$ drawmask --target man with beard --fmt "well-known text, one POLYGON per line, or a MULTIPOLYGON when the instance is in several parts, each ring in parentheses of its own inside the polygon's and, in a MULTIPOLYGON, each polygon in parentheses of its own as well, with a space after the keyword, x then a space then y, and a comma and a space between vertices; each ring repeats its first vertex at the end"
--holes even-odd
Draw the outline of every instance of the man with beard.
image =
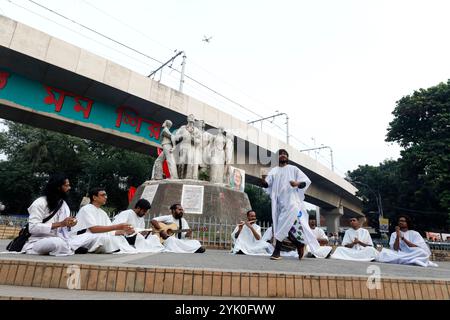
POLYGON ((61 173, 56 173, 50 177, 48 182, 44 188, 43 195, 34 201, 28 209, 29 215, 29 230, 31 236, 22 248, 22 252, 29 254, 33 254, 59 256, 66 256, 74 253, 69 244, 69 228, 76 225, 76 219, 70 216, 70 210, 65 200, 70 189, 70 183, 68 177, 61 173))
POLYGON ((151 206, 150 202, 145 199, 139 199, 136 203, 134 209, 124 210, 114 217, 113 223, 117 225, 120 224, 128 224, 132 226, 135 231, 135 233, 131 235, 125 235, 126 239, 130 245, 135 247, 138 252, 161 252, 164 250, 164 246, 160 243, 159 238, 155 235, 147 234, 150 232, 145 230, 145 222, 144 218, 151 206))
POLYGON ((185 239, 192 236, 192 231, 189 227, 188 223, 184 217, 183 219, 184 210, 181 204, 174 204, 170 207, 171 215, 167 215, 156 217, 151 221, 152 226, 157 230, 161 230, 160 235, 164 240, 163 244, 166 252, 183 253, 201 253, 205 252, 205 248, 203 248, 198 240, 190 239, 185 239), (176 224, 179 232, 173 234, 172 236, 161 228, 160 223, 167 225, 176 224))
POLYGON ((292 165, 288 164, 288 152, 281 148, 277 153, 278 155, 279 165, 271 169, 267 177, 262 177, 262 185, 270 196, 272 209, 273 235, 276 241, 275 248, 271 257, 272 261, 282 259, 280 254, 283 240, 287 237, 297 248, 299 259, 303 258, 304 248, 305 244, 309 245, 312 254, 319 258, 323 258, 327 257, 332 248, 327 246, 321 248, 308 223, 308 216, 304 202, 305 193, 311 182, 309 178, 298 168, 292 165))

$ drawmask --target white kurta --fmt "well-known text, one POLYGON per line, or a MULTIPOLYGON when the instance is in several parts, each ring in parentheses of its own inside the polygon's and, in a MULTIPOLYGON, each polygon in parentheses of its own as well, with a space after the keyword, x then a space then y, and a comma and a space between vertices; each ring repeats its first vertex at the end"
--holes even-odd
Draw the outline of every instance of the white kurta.
POLYGON ((51 229, 53 223, 62 221, 70 216, 70 210, 65 201, 63 203, 61 207, 51 219, 45 223, 41 222, 52 213, 48 209, 46 197, 44 196, 35 200, 28 209, 30 215, 28 220, 29 224, 29 231, 32 235, 25 244, 22 251, 28 254, 47 254, 55 256, 64 256, 71 255, 74 253, 69 244, 69 234, 67 227, 51 229))
POLYGON ((356 229, 351 228, 346 231, 342 243, 342 247, 337 247, 335 251, 331 256, 332 259, 348 260, 357 261, 370 261, 375 260, 378 256, 378 251, 373 247, 373 243, 370 234, 366 229, 362 228, 356 229), (345 245, 353 242, 356 237, 362 242, 369 245, 365 247, 359 244, 355 245, 351 248, 344 247, 345 245))
POLYGON ((136 236, 134 247, 136 248, 138 252, 161 252, 164 250, 164 246, 160 242, 158 237, 154 235, 149 235, 146 239, 142 234, 138 232, 145 229, 145 222, 144 217, 140 217, 135 213, 133 209, 128 209, 117 214, 114 218, 114 224, 118 224, 125 223, 132 225, 136 232, 132 237, 136 236))
POLYGON ((311 183, 310 179, 297 167, 291 165, 287 165, 283 167, 275 167, 270 170, 266 179, 269 186, 266 191, 270 196, 271 200, 272 212, 273 230, 274 236, 277 240, 281 241, 286 238, 296 219, 298 219, 302 227, 303 231, 304 240, 314 255, 319 258, 326 258, 333 248, 326 246, 320 246, 315 236, 312 232, 308 220, 308 216, 304 203, 305 193, 311 183), (290 181, 305 182, 306 186, 302 189, 290 186, 290 181))
MULTIPOLYGON (((315 227, 315 229, 311 229, 312 234, 313 233, 317 240, 321 239, 325 239, 328 240, 328 238, 325 233, 321 228, 315 227)), ((304 255, 308 254, 312 250, 310 250, 308 245, 306 245, 304 255)), ((320 243, 319 244, 320 246, 320 243)))
POLYGON ((328 238, 325 233, 321 228, 316 227, 315 229, 311 229, 312 232, 316 238, 316 239, 320 240, 318 239, 323 239, 328 240, 328 238))
POLYGON ((113 253, 119 250, 121 251, 117 253, 135 253, 137 252, 135 248, 131 247, 123 236, 116 236, 114 231, 103 233, 92 233, 89 228, 97 226, 111 226, 112 224, 106 212, 103 210, 91 204, 87 204, 81 208, 76 217, 78 222, 76 226, 72 228, 71 233, 72 237, 70 241, 72 248, 75 250, 80 247, 88 248, 88 252, 101 253, 113 253), (86 232, 77 236, 77 232, 86 229, 86 232))
POLYGON ((401 235, 407 240, 418 246, 416 247, 409 247, 404 241, 400 239, 400 246, 399 251, 394 251, 394 243, 397 237, 395 232, 391 234, 390 241, 390 245, 391 249, 383 248, 379 255, 377 260, 380 262, 402 264, 412 264, 422 266, 424 267, 431 266, 437 267, 438 265, 430 261, 429 259, 431 252, 428 246, 425 242, 421 235, 417 232, 413 230, 409 230, 405 232, 401 231, 401 235))
POLYGON ((240 251, 247 255, 271 255, 273 251, 272 245, 261 239, 261 227, 256 224, 252 224, 252 226, 256 232, 260 236, 260 240, 257 240, 250 229, 250 228, 245 225, 243 227, 237 238, 235 236, 239 229, 238 225, 234 230, 231 235, 233 243, 232 253, 236 253, 240 251))
MULTIPOLYGON (((178 238, 178 234, 174 234, 174 235, 167 238, 163 243, 166 252, 183 253, 193 253, 201 247, 201 243, 197 240, 190 239, 186 239, 186 232, 181 232, 181 239, 178 238)), ((170 224, 175 223, 179 229, 179 220, 174 218, 172 215, 164 215, 153 219, 157 221, 166 224, 170 224)), ((189 226, 187 222, 184 218, 181 218, 182 224, 182 229, 189 229, 189 226)))

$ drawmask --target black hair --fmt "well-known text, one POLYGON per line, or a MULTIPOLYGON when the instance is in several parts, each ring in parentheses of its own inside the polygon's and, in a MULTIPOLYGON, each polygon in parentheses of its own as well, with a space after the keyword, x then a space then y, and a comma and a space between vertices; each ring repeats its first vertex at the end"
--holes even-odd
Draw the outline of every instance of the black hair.
POLYGON ((289 154, 286 149, 279 149, 277 152, 278 157, 281 153, 286 153, 286 154, 289 159, 289 154))
POLYGON ((256 211, 251 209, 252 210, 248 210, 246 214, 248 216, 250 212, 255 212, 256 215, 256 211))
POLYGON ((105 191, 105 188, 96 187, 91 189, 90 188, 88 195, 92 204, 93 201, 93 196, 98 196, 98 193, 101 191, 105 191))
POLYGON ((172 211, 176 210, 177 206, 181 206, 181 204, 177 203, 175 204, 174 204, 170 206, 170 210, 172 211))
POLYGON ((57 206, 60 200, 66 200, 67 194, 62 191, 62 187, 65 183, 68 178, 64 173, 56 173, 51 175, 48 181, 43 190, 43 194, 46 198, 48 207, 50 211, 53 211, 57 206))
POLYGON ((397 216, 397 224, 400 218, 405 218, 408 228, 409 229, 413 229, 413 228, 412 224, 413 225, 411 217, 407 216, 409 215, 403 214, 401 214, 397 216))
POLYGON ((149 201, 145 199, 140 199, 136 202, 135 207, 136 208, 141 208, 139 209, 149 210, 151 207, 151 205, 149 201))

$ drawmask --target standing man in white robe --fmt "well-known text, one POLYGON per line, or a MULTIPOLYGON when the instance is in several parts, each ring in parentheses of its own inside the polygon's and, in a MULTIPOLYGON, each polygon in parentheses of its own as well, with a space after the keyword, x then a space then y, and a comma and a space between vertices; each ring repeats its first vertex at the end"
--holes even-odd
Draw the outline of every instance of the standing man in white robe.
POLYGON ((22 248, 22 252, 29 254, 33 254, 59 256, 73 255, 74 253, 69 244, 69 234, 68 227, 72 227, 77 223, 75 218, 70 217, 70 210, 66 202, 67 195, 71 187, 68 179, 63 173, 58 173, 51 176, 44 189, 43 196, 35 200, 28 209, 29 214, 29 230, 31 236, 22 248), (54 211, 55 213, 51 219, 43 223, 44 219, 50 216, 54 211))
POLYGON ((236 254, 257 255, 269 255, 273 252, 273 248, 270 244, 265 241, 261 239, 261 227, 256 224, 256 212, 250 209, 247 213, 247 221, 242 221, 238 224, 234 230, 231 235, 233 243, 232 253, 236 254))
POLYGON ((107 197, 106 191, 102 188, 94 188, 88 192, 91 203, 82 207, 76 216, 78 221, 76 227, 72 229, 71 247, 79 251, 76 253, 84 253, 88 252, 93 253, 137 253, 136 249, 130 246, 123 235, 133 234, 135 232, 132 226, 126 223, 116 224, 112 224, 108 214, 99 207, 106 205, 107 197))
POLYGON ((344 238, 342 242, 343 247, 337 247, 335 251, 331 256, 332 259, 348 260, 355 261, 372 261, 376 259, 378 255, 378 251, 373 247, 373 243, 370 235, 367 229, 361 228, 361 222, 356 218, 350 218, 350 223, 351 227, 345 233, 344 238))
POLYGON ((411 225, 411 219, 405 215, 400 215, 398 221, 398 225, 395 231, 391 234, 390 241, 390 249, 383 248, 379 255, 377 260, 380 262, 402 264, 411 264, 425 267, 430 266, 438 267, 437 265, 429 260, 431 252, 428 246, 421 235, 417 232, 409 229, 411 225))
POLYGON ((164 246, 160 243, 159 239, 156 235, 152 235, 147 233, 146 237, 141 233, 145 228, 145 222, 144 218, 151 206, 150 202, 145 199, 139 199, 136 203, 134 209, 129 209, 121 212, 114 217, 114 224, 128 224, 132 226, 135 230, 135 234, 131 235, 125 236, 128 243, 136 248, 138 252, 151 252, 155 253, 164 251, 164 246))
POLYGON ((178 230, 189 230, 184 232, 180 232, 170 236, 164 231, 161 231, 160 234, 164 240, 163 244, 166 252, 181 253, 201 253, 205 252, 205 248, 203 248, 198 240, 186 239, 187 237, 191 237, 192 233, 186 220, 183 218, 184 210, 180 204, 174 204, 170 207, 171 215, 166 215, 158 217, 152 219, 151 223, 155 229, 159 230, 162 227, 158 224, 161 222, 167 225, 175 223, 178 227, 178 230))
POLYGON ((311 183, 310 179, 298 168, 288 164, 288 152, 281 148, 277 153, 278 155, 279 165, 271 169, 266 179, 263 175, 262 187, 267 188, 267 192, 270 196, 272 209, 273 235, 276 240, 275 249, 271 257, 272 261, 281 259, 280 253, 283 240, 287 237, 297 246, 299 259, 303 258, 304 249, 304 245, 308 244, 312 253, 317 257, 323 258, 327 257, 332 248, 330 247, 321 247, 311 230, 308 224, 308 215, 303 201, 305 197, 305 192, 311 183))

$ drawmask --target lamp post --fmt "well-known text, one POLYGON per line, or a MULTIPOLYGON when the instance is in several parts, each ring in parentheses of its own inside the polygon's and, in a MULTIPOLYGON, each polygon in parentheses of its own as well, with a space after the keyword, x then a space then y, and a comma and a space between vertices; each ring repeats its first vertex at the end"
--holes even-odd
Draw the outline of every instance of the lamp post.
MULTIPOLYGON (((285 116, 286 122, 286 144, 290 145, 289 144, 289 118, 287 114, 285 113, 278 113, 271 116, 267 117, 252 121, 249 121, 246 123, 251 124, 262 121, 272 118, 272 119, 279 116, 285 116)), ((261 128, 262 130, 262 125, 261 128)), ((276 112, 278 112, 277 110, 276 112)))
POLYGON ((306 151, 317 150, 327 148, 330 150, 331 164, 331 168, 334 173, 334 167, 333 156, 333 152, 331 147, 327 146, 320 146, 322 147, 311 148, 307 149, 299 150, 301 152, 306 151))
POLYGON ((356 184, 358 184, 367 187, 374 195, 375 197, 379 215, 381 215, 382 218, 384 218, 383 210, 382 205, 381 196, 379 192, 378 191, 376 192, 367 184, 362 182, 353 180, 349 178, 348 179, 345 179, 351 183, 356 184))

